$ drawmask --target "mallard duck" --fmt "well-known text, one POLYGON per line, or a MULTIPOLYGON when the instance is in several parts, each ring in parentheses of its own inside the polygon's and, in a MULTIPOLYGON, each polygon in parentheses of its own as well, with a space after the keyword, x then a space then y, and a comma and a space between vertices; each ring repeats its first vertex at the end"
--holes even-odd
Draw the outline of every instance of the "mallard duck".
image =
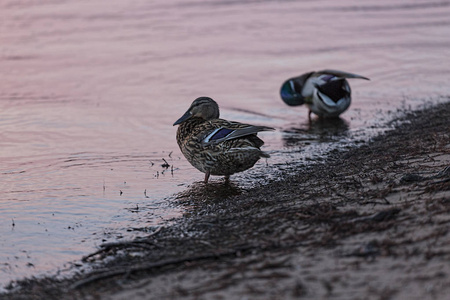
POLYGON ((347 78, 357 78, 369 80, 369 78, 359 75, 336 70, 322 70, 322 71, 306 73, 300 76, 288 79, 283 84, 280 91, 281 98, 287 104, 291 106, 296 106, 305 104, 309 107, 309 112, 308 116, 310 121, 312 112, 321 117, 337 117, 342 113, 347 110, 351 102, 351 90, 347 78))
POLYGON ((207 183, 210 175, 215 175, 224 176, 227 182, 230 175, 249 169, 262 157, 269 158, 269 154, 263 152, 260 148, 264 143, 257 135, 258 132, 263 131, 274 130, 274 128, 263 126, 257 126, 219 119, 219 106, 214 100, 208 97, 200 97, 195 100, 181 118, 178 119, 173 125, 179 125, 176 138, 181 151, 191 165, 205 174, 204 182, 207 183))

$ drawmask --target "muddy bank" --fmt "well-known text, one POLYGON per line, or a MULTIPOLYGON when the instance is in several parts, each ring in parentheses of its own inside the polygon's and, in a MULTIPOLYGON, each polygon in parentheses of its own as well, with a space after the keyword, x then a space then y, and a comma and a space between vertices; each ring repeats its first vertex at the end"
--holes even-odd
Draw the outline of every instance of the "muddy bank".
POLYGON ((450 292, 450 102, 422 111, 409 113, 396 129, 356 149, 332 152, 322 163, 306 167, 298 167, 298 174, 253 190, 243 190, 236 186, 217 182, 206 185, 197 183, 178 197, 178 204, 186 207, 187 213, 179 222, 151 234, 148 238, 106 245, 96 253, 83 259, 99 263, 99 267, 92 273, 79 275, 69 280, 59 281, 52 279, 22 281, 20 289, 3 297, 7 299, 290 299, 298 298, 375 299, 444 299, 450 292))

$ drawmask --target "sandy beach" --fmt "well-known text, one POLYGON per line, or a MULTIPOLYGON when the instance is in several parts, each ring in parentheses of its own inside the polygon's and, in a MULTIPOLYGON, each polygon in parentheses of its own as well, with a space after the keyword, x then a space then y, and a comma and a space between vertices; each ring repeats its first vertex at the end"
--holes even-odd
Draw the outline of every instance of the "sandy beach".
POLYGON ((178 196, 177 205, 185 206, 186 214, 173 225, 167 226, 143 239, 108 244, 83 260, 96 262, 98 266, 95 271, 62 281, 52 278, 23 281, 12 293, 3 295, 1 299, 298 299, 446 299, 450 291, 450 138, 450 101, 421 111, 409 112, 401 119, 394 122, 395 129, 377 137, 370 142, 346 151, 335 151, 322 161, 306 167, 294 166, 298 173, 251 190, 241 190, 232 183, 228 185, 221 181, 210 184, 197 183, 178 196))

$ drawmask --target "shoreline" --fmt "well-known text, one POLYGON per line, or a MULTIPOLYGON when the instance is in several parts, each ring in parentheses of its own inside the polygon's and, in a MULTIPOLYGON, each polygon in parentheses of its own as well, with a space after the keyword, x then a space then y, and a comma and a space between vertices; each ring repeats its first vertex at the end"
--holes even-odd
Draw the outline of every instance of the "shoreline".
POLYGON ((303 168, 299 173, 251 190, 243 190, 231 183, 213 182, 207 185, 195 184, 179 195, 177 203, 186 207, 186 214, 172 226, 164 227, 143 239, 109 244, 94 255, 84 258, 103 266, 87 274, 80 274, 69 280, 43 279, 27 279, 20 282, 22 289, 1 296, 7 299, 203 299, 292 299, 304 296, 310 298, 365 299, 393 299, 398 298, 443 299, 450 289, 450 254, 450 101, 419 111, 407 112, 403 122, 395 128, 354 149, 334 151, 321 162, 303 168))

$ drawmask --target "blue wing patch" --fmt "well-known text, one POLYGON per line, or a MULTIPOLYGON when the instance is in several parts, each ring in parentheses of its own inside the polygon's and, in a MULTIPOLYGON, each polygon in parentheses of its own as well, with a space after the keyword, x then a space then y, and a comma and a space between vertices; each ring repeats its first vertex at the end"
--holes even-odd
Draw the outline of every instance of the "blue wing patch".
POLYGON ((225 128, 221 128, 215 132, 209 139, 209 141, 211 141, 221 139, 225 137, 235 130, 225 128))
POLYGON ((217 128, 208 135, 203 141, 203 143, 211 143, 209 142, 220 140, 226 137, 230 134, 235 131, 235 130, 224 128, 217 128))

